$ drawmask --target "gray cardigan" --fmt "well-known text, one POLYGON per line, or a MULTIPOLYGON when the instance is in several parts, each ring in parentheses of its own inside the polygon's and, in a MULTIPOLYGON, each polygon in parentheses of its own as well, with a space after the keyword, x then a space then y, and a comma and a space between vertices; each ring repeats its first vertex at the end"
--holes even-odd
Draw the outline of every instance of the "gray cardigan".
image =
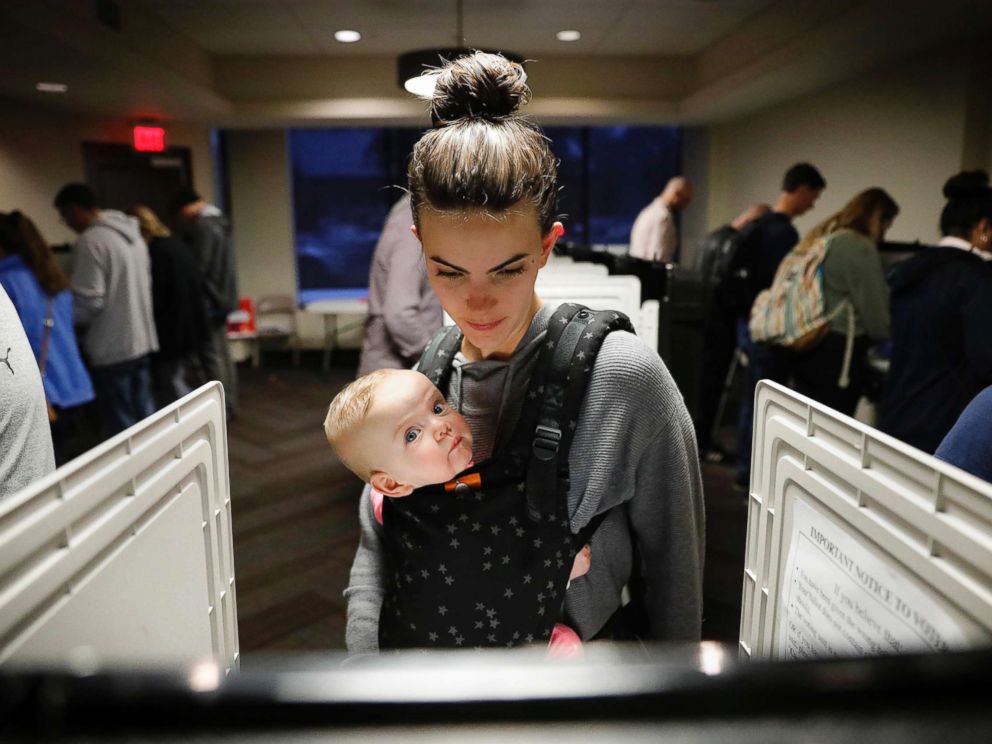
MULTIPOLYGON (((693 426, 679 391, 661 359, 634 335, 617 331, 607 338, 596 360, 570 452, 571 482, 569 505, 573 532, 580 530, 596 514, 615 507, 592 538, 592 568, 588 574, 572 581, 565 600, 565 621, 585 639, 595 636, 620 605, 621 591, 631 575, 632 543, 636 543, 642 558, 646 605, 654 639, 692 641, 700 639, 704 548, 703 496, 693 426)), ((552 309, 543 307, 510 360, 469 362, 457 355, 448 399, 469 419, 478 460, 504 444, 516 422, 552 309)), ((375 520, 366 490, 360 502, 361 539, 345 594, 348 601, 347 644, 350 653, 375 653, 378 648, 378 618, 383 595, 385 558, 380 526, 375 520)))

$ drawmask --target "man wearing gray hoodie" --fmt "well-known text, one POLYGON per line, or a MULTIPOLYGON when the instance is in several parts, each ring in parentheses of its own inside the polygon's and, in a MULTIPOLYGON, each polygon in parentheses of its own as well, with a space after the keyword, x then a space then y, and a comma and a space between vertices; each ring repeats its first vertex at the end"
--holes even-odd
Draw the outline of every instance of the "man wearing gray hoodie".
POLYGON ((99 209, 94 192, 86 184, 70 183, 62 188, 55 198, 55 206, 67 226, 79 235, 74 248, 72 279, 75 325, 86 327, 83 347, 90 366, 105 435, 110 436, 124 430, 153 412, 150 384, 149 355, 159 349, 151 302, 151 282, 149 252, 140 232, 137 220, 118 211, 99 209))

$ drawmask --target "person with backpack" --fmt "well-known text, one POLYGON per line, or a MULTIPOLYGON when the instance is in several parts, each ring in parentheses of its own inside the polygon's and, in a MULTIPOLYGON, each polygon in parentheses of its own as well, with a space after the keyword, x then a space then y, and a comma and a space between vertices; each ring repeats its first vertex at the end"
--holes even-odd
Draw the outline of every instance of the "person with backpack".
MULTIPOLYGON (((505 538, 519 530, 541 533, 500 554, 492 564, 534 565, 528 557, 547 551, 552 536, 564 545, 592 524, 590 572, 574 580, 565 597, 564 622, 584 640, 617 633, 638 608, 643 611, 642 637, 659 640, 696 640, 700 638, 704 518, 701 482, 692 423, 673 380, 656 353, 624 327, 623 316, 564 305, 555 312, 535 295, 535 282, 563 228, 556 220, 558 191, 555 159, 538 127, 515 113, 531 96, 522 67, 498 55, 477 52, 446 64, 438 73, 430 107, 433 126, 416 144, 408 169, 413 215, 433 288, 457 327, 434 338, 418 366, 468 421, 477 462, 451 495, 428 490, 390 501, 385 520, 403 519, 413 540, 418 529, 446 529, 431 514, 453 517, 448 526, 487 524, 493 538, 505 538), (633 602, 621 611, 624 586, 630 586, 633 602)), ((467 603, 456 582, 442 601, 403 606, 418 617, 467 616, 485 606, 484 619, 445 630, 444 639, 453 648, 461 635, 464 647, 525 644, 527 633, 549 638, 554 618, 540 602, 560 601, 569 575, 560 547, 535 565, 556 574, 540 586, 535 575, 521 570, 499 583, 500 576, 476 560, 424 565, 430 577, 456 570, 468 588, 484 582, 489 600, 467 603), (488 613, 501 598, 513 601, 513 620, 541 632, 517 630, 493 644, 487 635, 501 633, 507 624, 488 613)), ((366 496, 360 506, 362 535, 349 580, 346 642, 350 653, 373 653, 382 648, 430 645, 430 635, 412 616, 399 612, 407 573, 387 561, 386 538, 366 496)))
POLYGON ((968 171, 950 178, 942 189, 948 200, 939 219, 942 237, 937 246, 925 248, 911 258, 894 266, 888 275, 891 292, 892 340, 891 362, 879 410, 879 429, 924 451, 933 453, 972 398, 992 382, 992 333, 988 327, 992 312, 992 193, 985 171, 968 171))
POLYGON ((721 226, 707 235, 700 241, 697 251, 697 270, 702 279, 705 306, 703 329, 705 342, 700 359, 699 375, 700 379, 699 412, 695 424, 701 460, 715 465, 726 461, 728 456, 715 439, 716 420, 728 373, 737 344, 738 309, 724 305, 721 284, 727 277, 734 254, 749 225, 772 209, 769 204, 755 203, 750 206, 729 224, 721 226))
POLYGON ((878 247, 899 211, 898 205, 884 189, 874 187, 858 193, 838 212, 814 227, 782 262, 771 287, 757 299, 752 310, 750 329, 751 337, 795 351, 790 362, 793 382, 797 391, 846 415, 853 415, 868 375, 867 353, 871 344, 889 337, 889 296, 878 247), (781 327, 781 332, 768 334, 771 327, 781 327))
POLYGON ((774 346, 753 342, 747 329, 752 304, 758 293, 770 286, 781 261, 800 240, 792 221, 811 210, 826 186, 826 181, 817 168, 808 163, 797 163, 789 168, 784 175, 781 191, 771 212, 752 223, 739 241, 725 279, 720 286, 719 291, 726 306, 738 311, 738 345, 747 360, 745 381, 738 418, 737 438, 738 442, 737 469, 734 482, 737 487, 745 488, 749 485, 753 419, 754 392, 759 380, 768 378, 785 384, 789 379, 788 356, 774 346))

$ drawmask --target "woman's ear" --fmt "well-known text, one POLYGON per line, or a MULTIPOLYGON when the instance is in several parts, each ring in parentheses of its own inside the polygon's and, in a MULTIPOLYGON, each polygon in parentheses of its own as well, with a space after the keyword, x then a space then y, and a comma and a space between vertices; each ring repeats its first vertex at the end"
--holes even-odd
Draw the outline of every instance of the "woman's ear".
POLYGON ((404 497, 409 495, 414 490, 412 486, 399 483, 387 474, 381 471, 372 472, 370 479, 371 486, 384 495, 394 498, 404 497))
POLYGON ((558 239, 564 235, 564 228, 561 222, 555 222, 542 240, 542 247, 541 256, 539 262, 539 268, 543 268, 546 265, 552 251, 558 239))
POLYGON ((416 225, 417 224, 414 224, 410 226, 410 228, 411 232, 418 241, 422 243, 422 242, 419 235, 419 231, 416 225))

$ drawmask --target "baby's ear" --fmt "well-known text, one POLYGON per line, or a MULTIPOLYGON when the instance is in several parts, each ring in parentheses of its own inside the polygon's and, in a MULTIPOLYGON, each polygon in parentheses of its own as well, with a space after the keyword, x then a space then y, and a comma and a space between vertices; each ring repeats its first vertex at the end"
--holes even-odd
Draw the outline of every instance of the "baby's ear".
POLYGON ((371 474, 370 481, 371 486, 384 495, 394 498, 404 497, 409 495, 414 490, 412 486, 399 483, 387 474, 381 471, 377 471, 371 474))

